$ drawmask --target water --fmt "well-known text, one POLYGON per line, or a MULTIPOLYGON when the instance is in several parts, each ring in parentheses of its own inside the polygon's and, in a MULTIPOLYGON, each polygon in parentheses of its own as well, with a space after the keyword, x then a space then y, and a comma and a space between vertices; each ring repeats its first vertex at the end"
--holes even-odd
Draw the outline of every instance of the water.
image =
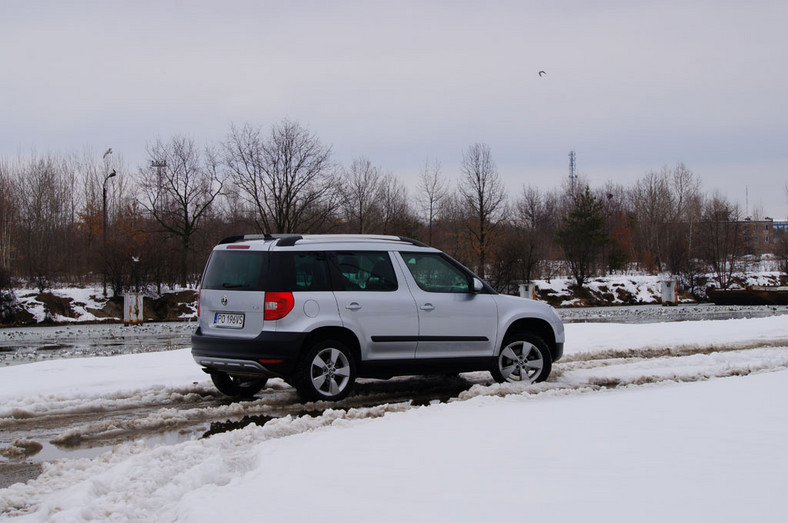
POLYGON ((54 326, 40 326, 0 329, 0 365, 11 365, 59 358, 105 356, 145 352, 152 352, 185 348, 190 347, 190 338, 196 327, 196 322, 172 322, 168 323, 150 323, 132 326, 124 326, 120 324, 81 324, 54 326))
POLYGON ((728 306, 708 304, 684 304, 676 306, 647 305, 599 307, 569 308, 555 309, 564 323, 654 323, 684 321, 739 319, 768 317, 778 315, 788 314, 788 306, 728 306))

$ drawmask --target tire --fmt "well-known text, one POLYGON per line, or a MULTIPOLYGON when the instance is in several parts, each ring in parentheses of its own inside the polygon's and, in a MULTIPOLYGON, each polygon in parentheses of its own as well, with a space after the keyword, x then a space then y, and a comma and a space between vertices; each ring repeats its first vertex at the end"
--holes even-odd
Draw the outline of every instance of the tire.
POLYGON ((356 378, 356 361, 350 349, 344 344, 335 340, 325 340, 315 344, 306 352, 299 365, 293 378, 298 394, 306 401, 337 401, 346 397, 351 391, 356 378))
POLYGON ((251 398, 266 386, 267 378, 253 378, 232 376, 222 372, 217 371, 210 374, 212 380, 217 389, 224 394, 229 396, 236 397, 251 398))
POLYGON ((525 382, 536 383, 546 380, 551 371, 552 363, 552 358, 546 343, 539 336, 525 332, 521 332, 506 337, 491 369, 492 376, 498 382, 525 382))

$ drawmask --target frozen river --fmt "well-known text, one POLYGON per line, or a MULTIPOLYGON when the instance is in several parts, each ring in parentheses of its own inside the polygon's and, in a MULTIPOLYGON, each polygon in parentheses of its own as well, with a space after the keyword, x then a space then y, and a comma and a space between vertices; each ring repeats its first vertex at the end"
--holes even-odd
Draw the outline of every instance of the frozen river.
POLYGON ((170 322, 168 323, 151 323, 133 326, 124 326, 120 324, 76 324, 55 326, 10 328, 0 329, 0 365, 7 365, 62 358, 113 355, 162 351, 190 347, 190 337, 196 327, 196 322, 170 322))
MULTIPOLYGON (((196 322, 151 323, 135 326, 124 326, 120 324, 80 324, 38 327, 0 328, 0 365, 11 365, 60 358, 102 356, 162 351, 189 347, 191 335, 196 327, 196 322)), ((756 318, 788 314, 788 307, 756 306, 720 306, 704 304, 700 305, 693 304, 668 307, 653 305, 556 309, 564 323, 649 323, 683 321, 756 318)))

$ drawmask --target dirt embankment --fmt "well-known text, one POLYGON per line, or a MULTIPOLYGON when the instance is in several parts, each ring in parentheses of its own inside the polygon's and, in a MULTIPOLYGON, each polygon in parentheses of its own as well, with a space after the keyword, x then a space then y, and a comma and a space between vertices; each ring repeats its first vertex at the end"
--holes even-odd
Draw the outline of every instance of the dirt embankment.
MULTIPOLYGON (((51 292, 43 292, 38 294, 24 305, 17 301, 5 309, 4 314, 0 316, 0 326, 18 326, 52 324, 72 321, 80 321, 123 322, 124 297, 112 297, 105 300, 96 299, 94 308, 71 298, 57 295, 51 292), (31 306, 43 307, 43 319, 29 310, 31 306)), ((143 297, 143 315, 145 321, 181 321, 193 318, 196 312, 197 300, 197 292, 193 290, 183 290, 183 291, 168 293, 156 298, 143 297)))

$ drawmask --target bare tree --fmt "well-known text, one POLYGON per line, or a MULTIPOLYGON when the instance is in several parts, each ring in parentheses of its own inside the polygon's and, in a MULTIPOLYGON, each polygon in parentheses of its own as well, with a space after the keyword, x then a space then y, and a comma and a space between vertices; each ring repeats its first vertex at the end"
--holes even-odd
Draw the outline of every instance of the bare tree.
POLYGON ((639 258, 648 270, 662 271, 664 261, 663 251, 665 243, 667 225, 671 219, 671 199, 670 190, 665 170, 661 173, 653 171, 648 173, 637 182, 631 193, 633 212, 636 218, 636 227, 635 234, 639 258))
POLYGON ((7 166, 4 161, 0 161, 0 323, 10 323, 16 320, 15 310, 16 300, 14 293, 9 290, 12 286, 11 273, 11 262, 13 242, 12 233, 12 228, 16 223, 15 215, 17 206, 16 199, 16 189, 7 166))
POLYGON ((245 125, 242 129, 232 128, 224 146, 224 158, 242 195, 255 211, 255 220, 259 231, 275 233, 310 232, 324 224, 332 210, 335 195, 333 173, 334 166, 331 160, 331 148, 321 144, 317 137, 295 122, 284 120, 272 128, 269 135, 265 139, 260 129, 245 125))
POLYGON ((668 270, 674 275, 687 290, 694 294, 702 268, 698 261, 696 241, 698 224, 701 218, 703 204, 700 189, 700 180, 688 169, 682 164, 678 164, 670 173, 669 183, 671 194, 671 212, 672 218, 667 228, 665 256, 668 270))
POLYGON ((433 222, 438 218, 441 207, 441 203, 448 193, 448 187, 446 182, 441 175, 441 164, 437 160, 433 163, 426 161, 424 167, 420 173, 419 186, 418 185, 419 194, 417 199, 426 219, 428 227, 428 242, 431 246, 433 242, 433 222))
POLYGON ((412 236, 417 226, 417 220, 410 206, 407 188, 391 172, 382 177, 379 190, 380 208, 382 215, 381 233, 386 234, 391 234, 403 236, 412 236))
POLYGON ((433 244, 470 268, 477 261, 477 255, 473 252, 468 238, 467 227, 467 210, 464 201, 458 191, 451 191, 442 200, 439 207, 439 217, 433 225, 433 244))
POLYGON ((74 251, 73 238, 76 228, 75 181, 74 172, 64 168, 61 160, 53 156, 41 157, 34 156, 26 164, 21 166, 17 174, 19 217, 20 256, 28 276, 42 292, 53 280, 71 273, 70 265, 74 251))
POLYGON ((372 165, 368 159, 361 157, 352 162, 351 166, 344 172, 341 189, 342 199, 342 206, 347 223, 358 233, 362 234, 371 232, 377 227, 381 220, 381 210, 379 205, 382 183, 380 170, 372 165))
POLYGON ((4 289, 6 285, 10 283, 12 250, 14 245, 13 238, 13 227, 17 224, 17 219, 16 215, 18 207, 17 196, 17 188, 11 175, 10 170, 3 161, 0 165, 0 289, 4 289))
POLYGON ((557 228, 551 214, 547 199, 545 199, 536 187, 523 187, 519 198, 515 203, 514 215, 516 228, 520 233, 516 236, 520 246, 517 250, 520 267, 520 277, 522 281, 528 282, 535 278, 539 267, 549 254, 549 247, 552 242, 557 228))
POLYGON ((500 220, 505 201, 505 192, 489 147, 488 145, 478 143, 469 147, 463 154, 463 159, 461 165, 461 179, 458 190, 465 204, 468 213, 467 228, 471 244, 478 257, 477 272, 483 279, 485 274, 486 255, 491 239, 491 234, 496 228, 500 220))
POLYGON ((658 172, 652 171, 639 181, 631 191, 631 206, 635 219, 635 240, 641 262, 648 268, 658 271, 669 270, 672 274, 680 275, 686 269, 691 257, 695 229, 694 225, 700 216, 700 182, 684 164, 679 163, 673 168, 664 167, 658 172))
POLYGON ((202 220, 221 191, 224 181, 218 170, 218 163, 215 155, 210 150, 201 155, 191 139, 181 136, 175 136, 168 143, 158 140, 147 150, 152 165, 140 171, 140 183, 142 195, 141 203, 165 232, 178 238, 180 242, 179 284, 186 286, 189 273, 188 262, 195 234, 199 230, 202 220))
POLYGON ((732 276, 736 270, 743 250, 745 238, 743 229, 738 222, 740 218, 740 209, 718 193, 704 203, 703 212, 699 226, 699 233, 700 251, 703 258, 710 266, 718 283, 721 288, 726 288, 730 285, 732 276))
POLYGON ((604 263, 603 267, 610 271, 619 271, 625 269, 628 262, 635 258, 632 246, 632 235, 630 225, 630 214, 628 206, 629 200, 627 191, 624 187, 608 181, 603 189, 597 190, 597 197, 603 204, 606 226, 606 230, 609 240, 603 248, 604 253, 603 258, 604 263))

